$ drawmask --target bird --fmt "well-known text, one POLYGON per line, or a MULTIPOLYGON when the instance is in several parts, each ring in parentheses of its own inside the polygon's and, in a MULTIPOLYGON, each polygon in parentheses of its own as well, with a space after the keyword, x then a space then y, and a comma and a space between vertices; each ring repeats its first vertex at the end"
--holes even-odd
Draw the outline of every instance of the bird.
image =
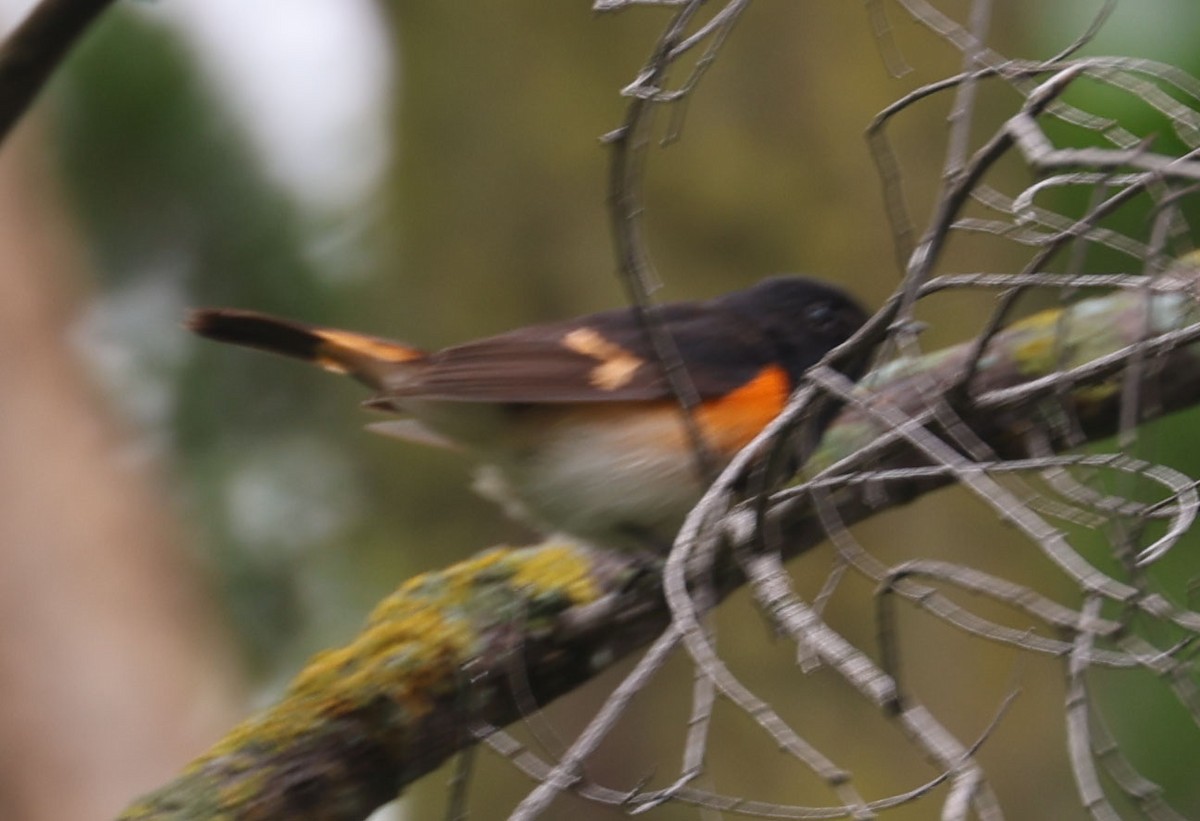
MULTIPOLYGON (((868 314, 851 296, 837 286, 802 276, 780 275, 711 299, 660 304, 652 314, 658 331, 671 342, 697 403, 691 410, 690 428, 643 319, 633 308, 607 310, 564 321, 535 324, 438 350, 425 350, 400 341, 229 308, 192 310, 185 324, 201 337, 296 358, 356 379, 375 392, 364 404, 397 417, 367 428, 402 439, 464 451, 479 463, 474 488, 513 516, 545 532, 563 534, 602 548, 660 551, 673 542, 676 532, 712 477, 697 469, 696 437, 711 468, 721 468, 780 412, 806 371, 863 325, 868 314)), ((862 363, 840 365, 855 378, 862 363)))

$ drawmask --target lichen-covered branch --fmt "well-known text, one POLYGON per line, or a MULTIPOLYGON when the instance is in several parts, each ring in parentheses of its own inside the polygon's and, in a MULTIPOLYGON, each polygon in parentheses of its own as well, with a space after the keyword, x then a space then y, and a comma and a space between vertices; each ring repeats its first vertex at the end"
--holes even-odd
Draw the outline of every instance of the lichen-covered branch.
POLYGON ((665 622, 665 611, 652 593, 638 597, 637 569, 627 560, 564 543, 517 549, 495 548, 463 563, 409 580, 377 607, 353 643, 314 656, 274 707, 234 728, 224 740, 195 761, 172 784, 132 805, 124 819, 360 819, 459 750, 474 743, 472 724, 507 724, 519 716, 527 701, 544 702, 572 689, 650 638, 665 622), (513 692, 517 663, 538 671, 528 693, 513 692))
MULTIPOLYGON (((457 751, 477 743, 472 726, 503 725, 518 719, 531 703, 543 704, 573 689, 657 634, 667 622, 667 611, 652 575, 626 556, 550 542, 534 548, 490 550, 467 562, 410 580, 377 608, 363 631, 349 646, 317 655, 299 675, 279 703, 239 726, 171 783, 133 804, 122 819, 360 819, 457 751), (528 693, 513 684, 528 681, 528 693)), ((1134 355, 1157 365, 1143 374, 1156 401, 1146 404, 1142 421, 1200 402, 1200 327, 1196 305, 1200 272, 1193 260, 1158 278, 1147 289, 1122 291, 1033 316, 997 333, 969 371, 973 350, 969 343, 870 373, 858 390, 858 398, 829 429, 809 469, 815 481, 839 475, 837 498, 842 521, 857 521, 949 481, 939 473, 918 470, 889 482, 889 494, 868 499, 844 476, 864 468, 855 458, 871 446, 872 468, 921 468, 928 464, 906 439, 880 423, 872 407, 900 411, 919 423, 936 428, 935 401, 952 401, 958 417, 1000 454, 1020 453, 1031 430, 1045 431, 1056 449, 1080 444, 1042 421, 1045 409, 1068 407, 1081 424, 1075 432, 1091 440, 1116 432, 1128 383, 1123 369, 1134 355)), ((819 543, 825 535, 806 495, 783 492, 770 511, 785 527, 787 556, 819 543)), ((740 584, 737 570, 728 562, 719 570, 718 594, 740 584)))

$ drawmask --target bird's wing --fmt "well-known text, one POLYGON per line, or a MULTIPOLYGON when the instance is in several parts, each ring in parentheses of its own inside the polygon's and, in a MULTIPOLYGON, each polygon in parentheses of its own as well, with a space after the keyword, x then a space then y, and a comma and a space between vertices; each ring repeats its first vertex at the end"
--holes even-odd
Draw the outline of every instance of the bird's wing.
MULTIPOLYGON (((513 403, 648 401, 674 397, 650 341, 630 310, 618 310, 595 314, 567 322, 532 326, 448 348, 428 355, 416 372, 404 375, 391 384, 384 378, 383 397, 418 397, 438 400, 513 403)), ((720 397, 755 379, 766 369, 776 365, 776 354, 767 337, 741 316, 700 303, 682 303, 665 306, 658 315, 661 327, 678 353, 687 378, 700 400, 720 397)))

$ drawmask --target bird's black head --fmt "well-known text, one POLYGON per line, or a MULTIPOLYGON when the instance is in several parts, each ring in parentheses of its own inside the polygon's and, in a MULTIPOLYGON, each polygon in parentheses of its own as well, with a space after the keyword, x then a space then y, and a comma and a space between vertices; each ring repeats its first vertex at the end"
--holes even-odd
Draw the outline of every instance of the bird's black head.
MULTIPOLYGON (((843 342, 862 326, 868 315, 854 299, 840 288, 808 278, 797 276, 776 276, 761 281, 753 287, 728 296, 728 307, 751 317, 775 342, 787 367, 792 383, 797 384, 802 374, 830 350, 843 342)), ((867 361, 864 356, 843 364, 841 369, 854 379, 860 375, 867 361)))

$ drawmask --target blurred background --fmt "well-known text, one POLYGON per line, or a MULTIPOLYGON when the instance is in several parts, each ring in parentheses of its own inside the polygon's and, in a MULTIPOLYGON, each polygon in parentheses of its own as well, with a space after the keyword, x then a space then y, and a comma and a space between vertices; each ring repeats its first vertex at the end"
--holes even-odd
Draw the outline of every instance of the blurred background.
MULTIPOLYGON (((194 340, 179 324, 189 306, 237 305, 433 346, 621 304, 605 215, 606 151, 597 139, 622 121, 620 89, 632 80, 668 17, 655 8, 595 16, 584 1, 477 3, 351 0, 167 0, 118 4, 94 28, 0 154, 0 729, 0 818, 103 819, 166 779, 250 710, 269 701, 312 652, 350 637, 373 604, 405 578, 497 544, 537 539, 471 494, 461 459, 366 434, 359 387, 298 365, 194 340)), ((889 77, 861 3, 754 3, 688 106, 681 140, 648 156, 647 230, 665 298, 707 297, 788 270, 837 281, 875 307, 899 279, 875 170, 861 134, 874 113, 915 86, 958 71, 957 53, 889 6, 896 42, 914 72, 889 77)), ((1017 688, 1022 694, 980 754, 1012 819, 1082 819, 1064 750, 1062 666, 971 640, 917 613, 900 613, 906 682, 964 740, 982 732, 1002 698, 1017 688)), ((721 608, 730 664, 874 797, 912 788, 936 775, 878 713, 826 671, 806 677, 743 597, 721 608)), ((1071 601, 1077 596, 1030 548, 963 494, 947 491, 868 523, 858 534, 884 557, 960 558, 1071 601)), ((1200 817, 1196 728, 1148 676, 1096 674, 1095 686, 1128 753, 1188 817, 1200 817)), ((628 788, 678 767, 691 675, 678 663, 597 756, 591 776, 628 788)), ((718 713, 709 786, 762 800, 825 805, 834 797, 771 748, 747 719, 718 713)), ((1125 1, 1088 52, 1144 55, 1200 73, 1200 6, 1190 0, 1125 1)), ((1075 39, 1099 3, 999 3, 991 40, 1010 56, 1047 57, 1075 39)), ((949 97, 917 107, 892 128, 919 225, 938 186, 949 97)), ((502 818, 530 785, 505 763, 484 752, 470 790, 474 818, 502 818)), ((967 338, 987 314, 987 294, 930 305, 928 346, 967 338)), ((875 647, 868 587, 850 581, 828 611, 833 625, 860 647, 875 647)), ((1138 445, 1197 475, 1191 413, 1154 426, 1138 445)), ((547 711, 559 738, 569 738, 618 679, 614 672, 547 711)), ((440 818, 447 775, 431 775, 389 810, 392 818, 440 818)), ((1012 270, 1024 253, 995 242, 954 250, 958 271, 1012 270)), ((830 553, 816 550, 793 567, 801 591, 811 597, 829 567, 830 553)), ((580 820, 617 815, 568 797, 560 805, 580 820)), ((1168 565, 1182 598, 1196 563, 1168 565)), ((995 126, 1009 110, 983 108, 979 128, 995 126)), ((694 819, 697 811, 664 806, 653 817, 694 819)), ((935 804, 919 804, 892 817, 926 819, 935 804)), ((5 2, 4 17, 12 26, 29 4, 5 2)), ((943 2, 945 12, 965 20, 965 2, 943 2)))

